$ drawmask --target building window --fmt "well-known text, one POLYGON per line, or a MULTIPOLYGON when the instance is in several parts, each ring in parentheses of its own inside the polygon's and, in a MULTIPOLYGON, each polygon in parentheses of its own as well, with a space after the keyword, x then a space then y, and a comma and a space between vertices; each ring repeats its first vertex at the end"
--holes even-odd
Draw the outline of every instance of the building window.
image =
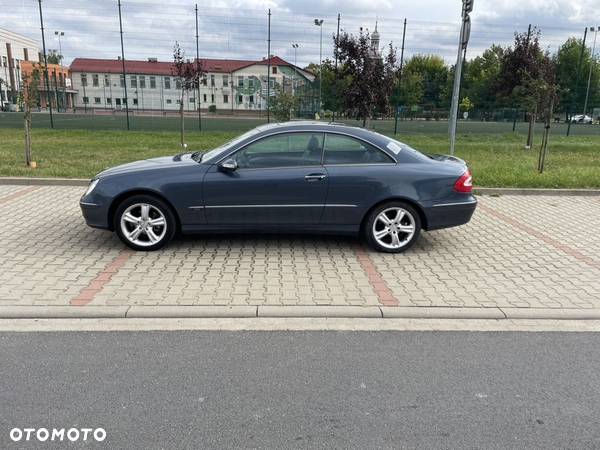
POLYGON ((238 98, 238 103, 243 103, 243 95, 239 95, 238 98))
POLYGON ((214 104, 215 102, 215 95, 213 94, 211 94, 211 103, 214 104))
POLYGON ((125 87, 125 80, 124 75, 120 75, 120 87, 123 88, 125 87))
POLYGON ((196 98, 192 97, 188 99, 188 102, 191 103, 195 103, 195 99, 196 98))
POLYGON ((131 76, 130 77, 130 87, 133 88, 137 88, 137 76, 133 75, 131 76))
POLYGON ((145 76, 140 76, 139 79, 139 86, 141 89, 145 89, 146 87, 146 81, 145 76))
POLYGON ((228 87, 229 83, 229 76, 227 75, 223 75, 222 79, 223 81, 223 87, 228 87))
POLYGON ((248 80, 248 87, 251 89, 255 88, 254 87, 254 79, 250 78, 248 80))
POLYGON ((179 78, 176 78, 175 81, 175 85, 177 90, 181 90, 182 86, 181 81, 179 78))
POLYGON ((138 105, 138 99, 136 98, 133 99, 133 104, 136 105, 138 105))
POLYGON ((223 96, 223 103, 226 103, 224 104, 228 103, 228 96, 229 95, 225 94, 223 96))
POLYGON ((272 74, 277 74, 277 68, 278 67, 274 66, 272 68, 272 74))
POLYGON ((166 102, 167 104, 171 104, 172 102, 172 100, 171 99, 167 99, 166 102))
POLYGON ((254 103, 254 95, 250 95, 249 98, 249 103, 252 104, 254 103))
POLYGON ((106 74, 104 76, 104 85, 105 87, 109 87, 110 85, 110 75, 106 74))
POLYGON ((155 89, 156 87, 156 77, 152 76, 150 76, 150 87, 151 89, 155 89))
POLYGON ((6 56, 2 56, 2 63, 3 67, 7 67, 8 63, 7 65, 7 58, 6 56))
POLYGON ((164 88, 167 89, 171 90, 171 82, 170 77, 165 77, 164 80, 164 88))
POLYGON ((211 86, 214 87, 215 85, 215 76, 213 75, 209 76, 211 77, 211 86))
POLYGON ((89 102, 89 98, 86 96, 83 97, 83 102, 84 104, 88 104, 89 102))
POLYGON ((108 104, 112 104, 112 98, 108 97, 107 99, 106 97, 106 103, 108 104))
POLYGON ((207 86, 207 77, 208 76, 204 75, 201 81, 201 84, 205 86, 207 86))
POLYGON ((121 104, 121 100, 120 98, 116 98, 116 106, 120 106, 121 104))
POLYGON ((81 76, 81 83, 83 87, 87 86, 87 74, 82 73, 81 76))
POLYGON ((181 100, 179 99, 177 99, 176 102, 177 104, 181 104, 181 100))
POLYGON ((99 85, 99 79, 98 74, 93 74, 92 77, 92 83, 93 87, 98 87, 99 85))
POLYGON ((122 104, 125 105, 127 104, 127 100, 126 98, 122 98, 122 104))
POLYGON ((244 77, 242 76, 238 76, 238 85, 239 87, 243 87, 244 85, 244 77))
POLYGON ((28 50, 27 48, 23 48, 23 50, 24 60, 27 61, 29 60, 28 54, 28 50))
POLYGON ((100 104, 101 102, 101 98, 99 97, 94 97, 94 103, 96 104, 100 104))
POLYGON ((203 102, 206 103, 207 101, 207 94, 203 94, 203 102))

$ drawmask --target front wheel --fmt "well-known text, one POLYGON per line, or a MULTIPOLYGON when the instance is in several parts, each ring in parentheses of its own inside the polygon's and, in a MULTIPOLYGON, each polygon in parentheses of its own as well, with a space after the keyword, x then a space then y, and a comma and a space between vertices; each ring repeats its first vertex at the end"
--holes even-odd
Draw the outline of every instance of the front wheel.
POLYGON ((397 201, 392 201, 379 206, 371 212, 366 222, 365 231, 367 242, 375 249, 382 252, 393 253, 399 253, 404 251, 411 247, 418 238, 421 228, 421 222, 420 217, 416 210, 411 206, 403 202, 397 201))
POLYGON ((162 201, 152 196, 144 195, 136 195, 125 200, 117 208, 114 219, 114 227, 120 239, 128 246, 135 250, 150 251, 159 249, 171 240, 175 234, 176 228, 176 220, 169 206, 162 201))

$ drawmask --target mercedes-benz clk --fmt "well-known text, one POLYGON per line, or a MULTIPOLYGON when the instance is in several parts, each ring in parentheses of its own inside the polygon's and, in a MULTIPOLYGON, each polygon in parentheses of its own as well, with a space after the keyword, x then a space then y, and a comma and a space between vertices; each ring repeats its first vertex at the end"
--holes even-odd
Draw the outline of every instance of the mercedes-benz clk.
POLYGON ((362 235, 374 249, 384 252, 401 252, 411 247, 421 232, 462 225, 470 220, 478 202, 472 194, 472 175, 465 162, 455 157, 424 154, 399 141, 361 128, 316 122, 288 122, 258 127, 219 147, 205 153, 195 152, 134 162, 105 170, 94 177, 79 203, 88 226, 115 231, 125 244, 136 250, 155 250, 164 246, 178 233, 229 233, 252 232, 323 233, 362 235))

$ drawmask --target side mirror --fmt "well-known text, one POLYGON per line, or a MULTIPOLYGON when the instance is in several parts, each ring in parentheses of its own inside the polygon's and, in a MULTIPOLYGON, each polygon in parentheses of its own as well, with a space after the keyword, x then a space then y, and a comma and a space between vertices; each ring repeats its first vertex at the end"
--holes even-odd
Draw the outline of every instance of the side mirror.
POLYGON ((233 157, 222 162, 219 166, 220 169, 224 171, 231 172, 235 171, 238 167, 237 163, 233 157))

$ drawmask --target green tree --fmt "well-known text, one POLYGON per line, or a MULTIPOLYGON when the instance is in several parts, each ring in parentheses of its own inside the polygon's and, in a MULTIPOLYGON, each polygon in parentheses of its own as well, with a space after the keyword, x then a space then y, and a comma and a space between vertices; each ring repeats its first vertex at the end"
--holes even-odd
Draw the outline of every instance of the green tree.
POLYGON ((38 105, 39 99, 39 87, 42 71, 39 64, 34 64, 31 73, 22 75, 22 81, 20 97, 19 101, 22 105, 24 113, 25 149, 25 161, 27 166, 30 166, 32 161, 31 156, 31 138, 32 110, 38 105))
POLYGON ((299 98, 286 92, 281 91, 269 101, 269 107, 270 111, 278 121, 290 121, 295 114, 299 105, 299 98))
POLYGON ((47 60, 48 64, 61 64, 61 62, 63 57, 62 55, 58 53, 58 51, 54 49, 50 49, 48 53, 47 54, 47 60))
POLYGON ((370 42, 370 35, 361 31, 358 37, 344 32, 340 34, 339 39, 334 36, 334 44, 338 54, 339 62, 339 77, 342 82, 341 91, 335 94, 343 99, 342 107, 347 114, 363 120, 363 127, 367 120, 375 114, 386 115, 390 113, 391 107, 390 99, 396 83, 396 52, 390 43, 386 56, 382 57, 373 54, 370 42))
POLYGON ((466 96, 476 105, 479 110, 490 111, 496 107, 496 97, 494 89, 494 85, 497 81, 501 68, 502 60, 504 53, 504 48, 497 45, 493 45, 485 50, 481 56, 478 56, 469 61, 465 62, 463 70, 463 82, 461 92, 466 96))
POLYGON ((579 81, 577 83, 577 68, 581 52, 582 44, 582 40, 571 37, 564 44, 560 46, 557 52, 553 57, 553 61, 556 67, 556 74, 561 100, 562 107, 564 111, 573 106, 577 111, 583 108, 590 66, 592 65, 592 76, 590 86, 590 91, 588 105, 600 105, 600 61, 596 58, 592 59, 591 51, 587 46, 584 50, 580 72, 579 81))
MULTIPOLYGON (((185 128, 184 113, 184 97, 186 92, 191 92, 198 89, 200 77, 204 74, 200 64, 196 62, 191 62, 185 59, 185 54, 180 45, 176 42, 173 49, 173 60, 172 73, 176 78, 181 91, 180 98, 180 144, 182 148, 188 147, 184 139, 185 128)), ((199 97, 196 104, 199 108, 200 102, 199 97)))
POLYGON ((415 81, 414 75, 418 75, 420 78, 422 97, 419 102, 428 108, 439 108, 443 106, 447 106, 448 100, 447 83, 449 74, 449 70, 442 57, 435 55, 415 55, 406 62, 403 75, 408 79, 412 76, 415 81))

